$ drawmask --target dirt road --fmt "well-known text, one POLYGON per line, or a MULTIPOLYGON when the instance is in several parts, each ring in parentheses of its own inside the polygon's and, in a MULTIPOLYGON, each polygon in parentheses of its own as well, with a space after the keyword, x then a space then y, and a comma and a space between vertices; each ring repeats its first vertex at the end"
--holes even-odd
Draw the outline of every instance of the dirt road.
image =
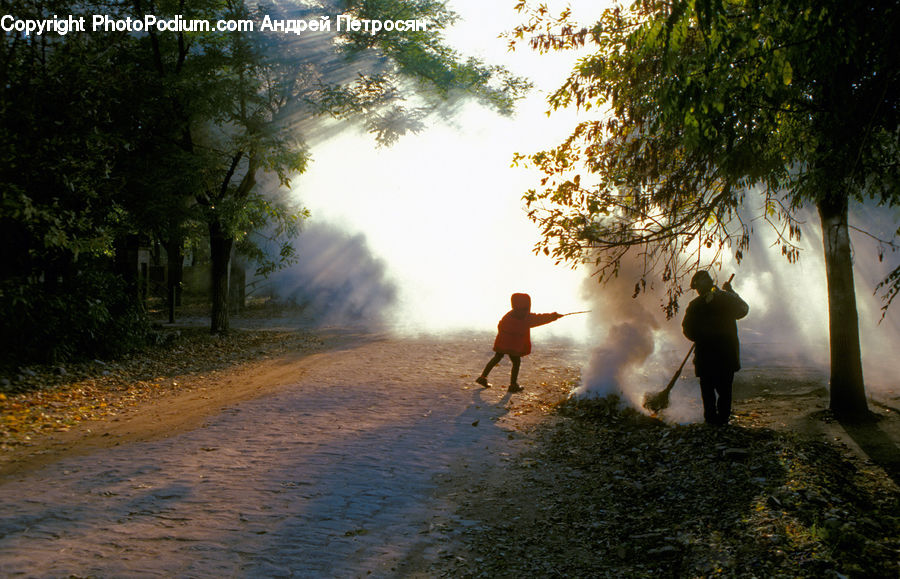
MULTIPOLYGON (((174 397, 118 421, 93 425, 74 448, 49 448, 43 459, 8 469, 0 484, 0 574, 7 577, 351 577, 415 576, 450 555, 449 546, 468 521, 455 520, 456 504, 465 499, 467 483, 488 475, 530 442, 528 425, 540 418, 547 404, 566 396, 564 384, 576 376, 575 350, 563 345, 546 345, 524 362, 521 379, 527 390, 511 399, 503 387, 483 390, 471 383, 489 353, 490 337, 461 337, 453 340, 387 339, 369 335, 332 337, 322 352, 279 360, 230 377, 226 383, 174 397)), ((491 377, 504 385, 508 366, 504 362, 491 377)))

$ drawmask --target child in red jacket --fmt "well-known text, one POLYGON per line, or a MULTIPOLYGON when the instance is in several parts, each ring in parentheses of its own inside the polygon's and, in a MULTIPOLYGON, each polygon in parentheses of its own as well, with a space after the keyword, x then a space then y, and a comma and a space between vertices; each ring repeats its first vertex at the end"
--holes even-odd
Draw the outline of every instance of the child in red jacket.
POLYGON ((540 314, 530 313, 531 299, 528 294, 520 293, 514 293, 511 297, 512 310, 505 314, 498 324, 498 332, 493 347, 495 354, 487 364, 482 373, 475 382, 485 388, 490 388, 487 377, 496 364, 500 362, 504 355, 508 355, 512 363, 510 382, 508 392, 513 393, 523 391, 522 387, 517 383, 518 374, 522 357, 531 353, 530 328, 546 324, 557 320, 563 316, 556 312, 540 314))

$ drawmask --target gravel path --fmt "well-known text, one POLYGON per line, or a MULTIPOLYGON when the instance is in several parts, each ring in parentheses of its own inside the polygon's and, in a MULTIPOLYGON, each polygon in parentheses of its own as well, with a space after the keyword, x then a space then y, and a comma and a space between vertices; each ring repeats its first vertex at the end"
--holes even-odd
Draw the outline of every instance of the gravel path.
MULTIPOLYGON (((522 384, 534 387, 511 400, 502 387, 483 391, 471 383, 489 353, 489 337, 437 341, 370 338, 291 362, 278 375, 292 377, 267 395, 229 406, 210 416, 198 428, 63 458, 38 470, 17 474, 0 486, 0 575, 7 577, 385 577, 425 575, 444 557, 450 557, 454 536, 472 522, 458 520, 454 514, 465 485, 500 465, 530 440, 518 429, 516 406, 526 404, 543 381, 559 384, 573 353, 561 345, 525 359, 522 384)), ((492 379, 505 385, 508 362, 495 369, 492 379)))

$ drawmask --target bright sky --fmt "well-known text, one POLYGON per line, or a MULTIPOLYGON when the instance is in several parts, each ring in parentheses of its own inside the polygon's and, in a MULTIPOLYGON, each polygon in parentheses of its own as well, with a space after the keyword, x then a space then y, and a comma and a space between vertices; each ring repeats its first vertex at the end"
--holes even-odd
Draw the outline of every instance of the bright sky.
MULTIPOLYGON (((464 54, 482 57, 486 62, 507 65, 514 73, 529 77, 537 86, 512 119, 470 102, 454 120, 436 121, 423 133, 404 137, 390 148, 377 149, 371 136, 351 130, 313 148, 314 164, 293 183, 302 203, 311 209, 314 221, 326 221, 365 235, 371 251, 385 262, 402 291, 400 315, 406 323, 424 330, 469 329, 494 329, 500 316, 509 308, 509 295, 514 292, 531 293, 534 311, 572 311, 586 309, 579 293, 584 276, 533 252, 539 228, 528 220, 520 197, 538 182, 535 173, 509 166, 514 152, 533 152, 555 145, 571 131, 574 121, 571 113, 546 117, 546 94, 565 79, 575 59, 571 54, 541 56, 524 47, 512 54, 499 34, 514 27, 519 18, 511 1, 452 0, 449 5, 463 17, 454 29, 445 31, 448 42, 464 54)), ((585 320, 573 317, 555 325, 555 331, 583 334, 585 320)), ((599 1, 591 9, 598 14, 599 1)))
MULTIPOLYGON (((314 148, 312 168, 293 182, 300 201, 312 211, 312 221, 337 225, 349 233, 364 235, 369 251, 384 264, 400 290, 400 304, 394 317, 408 328, 427 331, 470 330, 494 332, 498 318, 508 310, 511 292, 528 292, 536 312, 595 309, 594 316, 574 316, 537 330, 535 338, 552 334, 573 337, 592 347, 604 344, 607 327, 623 316, 604 310, 605 301, 590 303, 583 294, 585 285, 592 285, 595 296, 609 296, 609 288, 601 295, 586 270, 574 271, 532 251, 540 230, 526 216, 521 198, 524 192, 540 183, 538 173, 509 166, 514 152, 531 153, 556 145, 570 133, 576 121, 573 111, 556 112, 548 118, 546 98, 568 75, 577 56, 570 53, 540 55, 523 46, 512 54, 498 35, 520 22, 512 1, 450 0, 450 6, 463 17, 455 28, 445 31, 448 42, 464 54, 477 56, 531 79, 536 87, 511 119, 470 102, 452 121, 435 121, 422 134, 406 136, 389 149, 376 149, 372 136, 349 130, 314 148)), ((742 339, 749 351, 756 345, 773 352, 794 352, 827 366, 827 302, 820 240, 806 232, 804 257, 799 265, 788 266, 768 245, 765 226, 758 224, 754 251, 742 265, 727 264, 728 272, 737 272, 736 286, 751 306, 751 315, 742 324, 742 339)), ((896 363, 884 352, 900 341, 895 304, 888 323, 878 324, 878 300, 871 295, 880 275, 862 275, 863 264, 857 264, 857 287, 868 378, 895 375, 896 363)), ((652 297, 642 304, 660 324, 655 340, 663 368, 685 350, 679 320, 667 322, 652 297)), ((575 16, 582 22, 595 20, 609 2, 573 2, 575 16)), ((872 250, 857 242, 857 256, 873 256, 872 250)), ((551 10, 557 12, 565 3, 551 2, 551 10)))

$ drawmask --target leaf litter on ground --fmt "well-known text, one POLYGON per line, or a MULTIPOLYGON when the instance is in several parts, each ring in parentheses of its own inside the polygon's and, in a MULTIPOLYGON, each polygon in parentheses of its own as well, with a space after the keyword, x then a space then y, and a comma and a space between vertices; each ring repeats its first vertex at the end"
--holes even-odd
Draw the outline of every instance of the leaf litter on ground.
POLYGON ((481 522, 463 533, 464 541, 449 566, 432 569, 443 576, 462 577, 860 577, 898 577, 900 554, 900 492, 888 476, 837 445, 755 425, 751 416, 738 416, 730 426, 672 425, 622 406, 616 396, 598 400, 568 400, 557 407, 553 419, 544 424, 533 449, 519 456, 502 476, 477 482, 477 491, 460 508, 460 517, 481 522))
MULTIPOLYGON (((482 479, 467 487, 466 500, 459 505, 459 519, 470 523, 457 530, 462 542, 431 563, 430 576, 485 577, 892 577, 900 576, 900 492, 886 474, 835 444, 759 425, 753 412, 738 414, 732 426, 671 425, 622 406, 617 399, 579 400, 566 397, 578 371, 572 371, 558 384, 541 384, 542 395, 528 393, 507 403, 510 414, 536 434, 536 443, 526 453, 507 459, 502 476, 482 479)), ((145 402, 196 387, 233 366, 294 351, 318 349, 323 343, 311 333, 240 329, 220 338, 198 328, 169 331, 159 346, 112 361, 92 361, 62 366, 28 366, 0 379, 0 451, 30 444, 33 438, 128 411, 145 402)))
POLYGON ((19 368, 9 375, 0 377, 0 451, 32 443, 35 438, 48 433, 65 431, 80 423, 108 418, 137 407, 140 403, 192 389, 237 365, 262 360, 292 351, 317 349, 323 342, 311 333, 264 330, 233 330, 224 335, 212 335, 207 329, 199 328, 165 329, 159 331, 159 344, 114 360, 95 360, 59 365, 37 365, 19 368))

